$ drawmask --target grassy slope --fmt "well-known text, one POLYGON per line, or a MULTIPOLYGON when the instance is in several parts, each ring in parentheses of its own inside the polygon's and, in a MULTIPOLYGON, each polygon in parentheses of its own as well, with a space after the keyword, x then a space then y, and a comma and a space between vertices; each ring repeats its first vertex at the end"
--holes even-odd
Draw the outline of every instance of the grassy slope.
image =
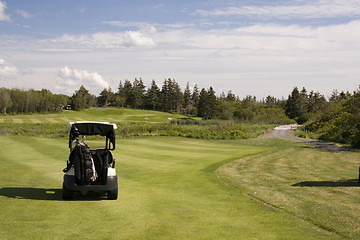
MULTIPOLYGON (((301 143, 289 142, 282 140, 266 140, 273 146, 272 150, 253 156, 249 156, 222 166, 217 171, 218 176, 234 187, 245 189, 245 194, 251 198, 277 210, 294 215, 299 219, 303 219, 329 232, 333 236, 340 236, 346 239, 360 239, 360 233, 360 193, 360 185, 358 181, 358 168, 360 161, 360 152, 352 152, 332 153, 324 150, 311 148, 310 146, 301 143), (274 141, 278 142, 276 147, 274 141)), ((261 145, 266 146, 264 140, 261 145)))
POLYGON ((94 108, 81 111, 64 111, 59 113, 49 114, 39 114, 0 115, 0 135, 42 136, 43 137, 67 137, 69 130, 67 126, 68 122, 83 121, 95 121, 115 123, 119 126, 116 131, 117 137, 152 136, 179 136, 206 139, 236 139, 257 137, 269 129, 273 129, 274 125, 268 124, 237 123, 234 121, 196 121, 200 125, 169 124, 172 119, 180 119, 179 122, 185 123, 183 115, 167 113, 155 111, 127 109, 125 108, 94 108))
POLYGON ((49 114, 9 115, 0 115, 0 123, 67 123, 73 121, 106 121, 110 122, 129 121, 157 122, 166 122, 170 120, 168 119, 182 117, 182 115, 153 111, 142 110, 138 110, 122 108, 93 108, 80 111, 69 111, 65 110, 60 113, 49 114))
MULTIPOLYGON (((75 201, 61 201, 62 172, 68 153, 65 140, 14 136, 0 136, 0 154, 1 158, 0 173, 0 204, 2 208, 0 215, 0 239, 188 239, 323 239, 331 237, 336 240, 337 235, 324 230, 310 222, 285 211, 271 207, 248 197, 248 187, 237 189, 225 186, 215 173, 216 169, 223 164, 232 162, 237 159, 256 159, 254 154, 265 156, 274 145, 263 146, 258 142, 249 144, 245 141, 228 142, 195 140, 182 138, 154 137, 118 140, 116 154, 119 179, 119 199, 115 201, 100 201, 99 195, 86 198, 77 197, 75 201)), ((253 172, 253 177, 259 173, 253 172)), ((267 172, 260 172, 262 176, 267 172)))
MULTIPOLYGON (((118 140, 116 154, 120 193, 118 201, 100 201, 99 196, 84 198, 77 197, 77 201, 61 202, 62 169, 68 156, 67 140, 34 137, 0 136, 0 205, 3 209, 0 213, 0 239, 90 239, 94 238, 105 239, 207 239, 286 239, 359 238, 359 189, 355 179, 360 158, 359 153, 330 153, 305 147, 306 145, 278 140, 216 141, 204 141, 182 138, 154 137, 118 140)), ((70 121, 85 120, 119 122, 137 121, 148 122, 165 122, 181 116, 165 113, 124 109, 91 109, 82 112, 66 111, 56 114, 12 115, 0 116, 0 128, 10 126, 27 128, 40 122, 45 129, 64 125, 64 137, 68 131, 66 123, 70 121)))

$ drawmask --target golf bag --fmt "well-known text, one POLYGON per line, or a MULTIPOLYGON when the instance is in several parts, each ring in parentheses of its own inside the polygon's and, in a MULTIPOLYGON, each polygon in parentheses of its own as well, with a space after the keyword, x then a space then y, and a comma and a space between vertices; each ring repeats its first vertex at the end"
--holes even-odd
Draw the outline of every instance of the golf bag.
POLYGON ((64 169, 64 172, 67 172, 71 167, 72 166, 74 167, 75 175, 75 180, 76 184, 81 185, 88 185, 96 181, 97 177, 98 177, 90 149, 85 143, 81 141, 82 142, 77 142, 76 145, 70 154, 67 168, 64 169))

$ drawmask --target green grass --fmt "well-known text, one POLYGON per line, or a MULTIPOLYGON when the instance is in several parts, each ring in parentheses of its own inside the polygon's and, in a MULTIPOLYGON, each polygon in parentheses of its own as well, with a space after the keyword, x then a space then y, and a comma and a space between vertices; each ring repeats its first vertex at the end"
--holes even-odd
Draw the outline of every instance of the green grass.
MULTIPOLYGON (((330 233, 331 239, 337 236, 347 239, 360 239, 360 204, 360 185, 358 181, 358 167, 360 163, 360 152, 348 152, 334 153, 312 148, 304 144, 279 140, 269 140, 273 150, 254 155, 245 157, 222 166, 217 171, 217 175, 230 186, 241 189, 250 198, 278 211, 285 212, 295 216, 300 220, 304 220, 330 233)), ((264 147, 266 142, 261 142, 264 147)))
MULTIPOLYGON (((62 172, 68 153, 66 140, 32 137, 8 136, 0 136, 1 149, 0 180, 0 239, 7 239, 330 239, 340 239, 339 233, 335 233, 314 220, 311 207, 307 212, 290 211, 284 206, 276 207, 278 199, 275 190, 281 193, 288 189, 287 198, 282 198, 285 203, 290 199, 297 199, 298 195, 305 197, 303 190, 311 193, 304 203, 310 206, 317 203, 316 192, 320 188, 293 187, 292 184, 305 180, 313 180, 309 176, 315 175, 319 179, 334 179, 318 172, 317 168, 303 167, 307 164, 318 167, 329 160, 329 155, 322 157, 322 153, 311 149, 304 149, 308 154, 315 153, 317 158, 304 161, 287 159, 293 148, 298 150, 303 148, 284 142, 263 140, 249 141, 210 141, 182 138, 160 137, 150 137, 130 139, 118 139, 117 148, 114 153, 117 163, 116 167, 119 178, 119 198, 115 201, 108 201, 97 195, 83 198, 77 195, 74 201, 61 201, 62 172), (249 171, 244 170, 234 175, 235 182, 231 181, 223 173, 227 168, 239 163, 238 159, 245 159, 249 171), (267 187, 273 190, 274 202, 263 193, 267 187), (305 176, 293 176, 293 172, 302 173, 306 170, 305 176), (285 153, 281 154, 280 147, 289 148, 285 153), (279 169, 283 178, 275 176, 279 169), (254 191, 259 192, 259 197, 254 197, 254 191), (273 154, 275 158, 265 158, 273 154), (287 177, 293 180, 284 181, 287 177)), ((348 205, 354 207, 354 216, 358 211, 355 202, 360 199, 356 195, 357 189, 351 188, 354 193, 345 188, 326 188, 320 190, 324 198, 332 198, 332 193, 339 197, 340 204, 349 196, 348 205), (343 197, 338 191, 345 193, 343 197)), ((344 222, 341 228, 357 236, 356 228, 344 222)), ((339 219, 343 216, 341 204, 334 214, 339 219)), ((343 168, 335 167, 332 175, 343 168)), ((344 178, 352 178, 350 170, 344 178)), ((331 213, 316 217, 328 217, 331 213)))
POLYGON ((216 123, 204 122, 198 125, 178 125, 170 123, 171 119, 181 118, 181 115, 149 111, 109 108, 93 109, 78 112, 66 111, 56 114, 12 115, 0 116, 0 227, 0 239, 236 239, 360 239, 360 227, 360 189, 357 181, 360 152, 332 153, 313 148, 305 144, 276 139, 225 140, 198 140, 193 138, 203 135, 207 138, 221 137, 231 139, 238 134, 245 138, 257 136, 272 126, 259 124, 239 124, 229 121, 216 123), (63 172, 69 152, 67 146, 68 122, 79 120, 106 121, 118 123, 116 149, 114 153, 117 163, 116 167, 119 178, 119 198, 115 201, 105 200, 104 196, 92 195, 86 197, 76 196, 74 201, 61 201, 61 191, 63 172), (130 136, 143 136, 134 138, 121 138, 130 136), (185 136, 186 138, 163 136, 185 136))
POLYGON ((126 122, 130 121, 133 122, 149 122, 151 123, 168 122, 172 119, 183 117, 182 115, 153 111, 143 110, 139 110, 123 108, 91 108, 86 110, 78 111, 73 111, 65 110, 59 113, 47 114, 31 114, 9 115, 0 115, 0 123, 42 123, 46 124, 53 123, 67 124, 68 122, 75 121, 96 121, 119 122, 125 121, 126 122))
POLYGON ((263 134, 269 129, 273 129, 276 126, 272 124, 263 124, 241 123, 234 121, 225 121, 215 120, 203 121, 199 119, 186 119, 183 115, 143 110, 138 110, 122 108, 92 108, 87 110, 77 111, 65 111, 53 114, 13 115, 0 116, 0 135, 42 136, 43 137, 66 137, 69 130, 67 126, 69 122, 82 121, 95 121, 116 123, 118 127, 116 131, 116 136, 125 138, 143 136, 178 136, 190 138, 207 139, 244 139, 256 137, 263 134), (193 124, 178 124, 189 121, 193 124))

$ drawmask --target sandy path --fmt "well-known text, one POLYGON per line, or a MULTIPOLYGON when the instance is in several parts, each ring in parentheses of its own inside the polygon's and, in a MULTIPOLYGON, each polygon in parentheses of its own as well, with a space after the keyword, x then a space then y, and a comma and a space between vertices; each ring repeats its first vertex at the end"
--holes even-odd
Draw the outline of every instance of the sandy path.
POLYGON ((273 131, 261 137, 266 138, 278 138, 296 141, 306 143, 312 146, 326 150, 332 152, 349 152, 354 151, 341 146, 339 146, 334 143, 318 140, 300 138, 295 136, 294 133, 293 129, 297 127, 299 125, 285 125, 277 127, 273 130, 273 131))

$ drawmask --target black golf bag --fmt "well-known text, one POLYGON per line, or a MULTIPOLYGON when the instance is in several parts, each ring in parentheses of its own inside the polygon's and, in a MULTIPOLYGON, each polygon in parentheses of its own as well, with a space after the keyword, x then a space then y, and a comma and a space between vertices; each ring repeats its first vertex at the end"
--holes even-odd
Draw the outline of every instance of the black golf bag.
POLYGON ((72 164, 74 167, 76 184, 81 185, 86 185, 91 184, 91 183, 96 181, 98 177, 95 167, 94 161, 89 147, 83 142, 77 142, 76 146, 74 148, 70 154, 69 159, 69 164, 71 168, 72 164))

